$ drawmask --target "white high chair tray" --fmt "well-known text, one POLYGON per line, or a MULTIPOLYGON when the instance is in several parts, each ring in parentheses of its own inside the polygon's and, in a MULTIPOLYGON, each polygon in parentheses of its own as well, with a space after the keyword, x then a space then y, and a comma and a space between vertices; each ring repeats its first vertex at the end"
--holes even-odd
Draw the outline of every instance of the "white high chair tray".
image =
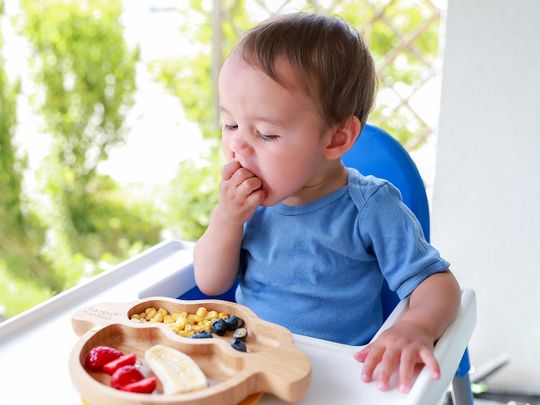
MULTIPOLYGON (((72 330, 71 317, 77 310, 101 302, 126 302, 152 296, 164 296, 176 298, 195 284, 192 271, 189 265, 192 261, 192 244, 176 240, 163 242, 97 277, 56 296, 30 310, 0 324, 0 402, 7 404, 80 404, 80 396, 73 385, 69 374, 68 363, 70 351, 79 338, 72 330)), ((391 389, 386 392, 380 392, 374 383, 367 384, 360 381, 361 364, 354 360, 353 353, 361 348, 338 344, 298 335, 294 335, 295 346, 309 356, 312 363, 312 380, 307 393, 298 404, 435 404, 450 382, 454 372, 445 371, 445 365, 456 363, 461 355, 450 354, 457 348, 464 348, 472 332, 475 314, 470 309, 474 304, 474 293, 465 290, 462 297, 462 307, 457 321, 438 342, 435 352, 440 361, 443 371, 441 380, 432 382, 426 370, 420 372, 410 394, 402 394, 396 387, 396 374, 391 389), (456 325, 460 324, 460 332, 455 332, 456 325)), ((270 395, 264 395, 259 404, 264 405, 286 403, 270 395)), ((394 322, 399 313, 399 307, 388 320, 383 328, 394 322)))

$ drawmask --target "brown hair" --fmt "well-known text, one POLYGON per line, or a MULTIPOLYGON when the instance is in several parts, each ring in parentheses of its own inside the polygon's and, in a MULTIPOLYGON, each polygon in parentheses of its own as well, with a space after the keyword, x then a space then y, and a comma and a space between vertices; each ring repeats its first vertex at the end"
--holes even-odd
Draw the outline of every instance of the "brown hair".
POLYGON ((269 77, 284 85, 284 78, 278 77, 276 66, 278 59, 283 57, 298 70, 310 97, 320 109, 321 115, 329 126, 340 122, 351 115, 357 116, 363 128, 374 102, 376 87, 376 74, 373 60, 367 46, 358 32, 339 17, 335 17, 301 12, 274 17, 265 21, 246 32, 233 52, 239 52, 247 63, 258 65, 269 77))

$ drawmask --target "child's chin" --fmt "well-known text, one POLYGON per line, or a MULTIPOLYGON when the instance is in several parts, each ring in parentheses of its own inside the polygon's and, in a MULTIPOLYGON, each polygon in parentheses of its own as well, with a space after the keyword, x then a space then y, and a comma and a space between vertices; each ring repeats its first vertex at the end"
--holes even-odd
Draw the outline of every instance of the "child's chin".
POLYGON ((271 193, 270 195, 266 189, 265 191, 265 197, 263 201, 260 205, 260 206, 269 207, 274 205, 278 203, 279 202, 271 193))

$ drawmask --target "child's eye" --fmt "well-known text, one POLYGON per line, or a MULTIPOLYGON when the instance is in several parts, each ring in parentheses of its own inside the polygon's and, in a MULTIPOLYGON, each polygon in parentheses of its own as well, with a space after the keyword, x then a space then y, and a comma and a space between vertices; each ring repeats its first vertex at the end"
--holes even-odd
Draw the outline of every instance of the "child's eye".
POLYGON ((238 125, 232 125, 224 124, 223 126, 223 130, 234 130, 238 128, 238 125))
POLYGON ((260 139, 266 142, 274 141, 278 139, 280 137, 277 135, 271 135, 263 134, 258 131, 257 130, 257 134, 260 139))

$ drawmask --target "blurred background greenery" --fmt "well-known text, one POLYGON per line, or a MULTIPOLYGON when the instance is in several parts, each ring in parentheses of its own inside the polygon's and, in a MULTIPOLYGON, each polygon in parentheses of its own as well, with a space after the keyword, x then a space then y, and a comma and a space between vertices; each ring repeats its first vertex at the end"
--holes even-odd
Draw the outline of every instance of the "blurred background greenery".
MULTIPOLYGON (((206 1, 200 0, 156 2, 145 2, 147 9, 153 12, 173 11, 179 34, 191 45, 186 55, 141 61, 141 49, 126 42, 123 15, 128 3, 117 0, 20 0, 15 15, 1 17, 0 44, 0 305, 12 316, 103 271, 171 235, 185 240, 196 240, 206 228, 211 210, 216 203, 220 169, 223 163, 219 150, 220 130, 215 112, 215 79, 219 66, 243 31, 272 14, 301 10, 338 14, 357 27, 369 43, 377 63, 380 93, 370 121, 392 133, 410 150, 420 147, 433 134, 433 128, 414 105, 414 97, 438 75, 441 6, 430 1, 382 0, 318 1, 206 1), (115 148, 121 148, 129 139, 132 130, 125 120, 133 107, 141 64, 151 78, 179 101, 187 119, 197 125, 206 142, 205 154, 192 159, 179 159, 176 174, 172 180, 143 195, 134 193, 130 186, 98 170, 115 148), (38 168, 28 166, 28 153, 17 140, 17 125, 28 117, 19 116, 17 104, 25 96, 42 123, 40 133, 32 134, 34 138, 48 137, 50 143, 38 168), (27 41, 30 51, 28 61, 31 78, 7 74, 2 31, 7 24, 27 41), (31 91, 21 94, 21 80, 31 80, 31 91), (36 184, 29 188, 30 179, 36 184)), ((4 10, 6 0, 0 0, 0 16, 4 10)), ((190 137, 180 130, 178 136, 190 137)), ((171 41, 167 46, 179 46, 171 41)))

